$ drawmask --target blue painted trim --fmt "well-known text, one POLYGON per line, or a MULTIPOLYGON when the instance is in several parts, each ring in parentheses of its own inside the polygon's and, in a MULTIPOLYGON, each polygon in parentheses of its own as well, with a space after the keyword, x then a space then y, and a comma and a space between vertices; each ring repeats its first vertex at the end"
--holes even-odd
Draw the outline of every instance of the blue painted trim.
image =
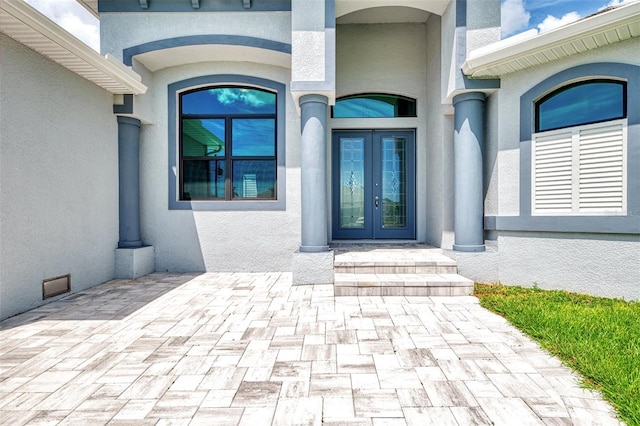
POLYGON ((462 74, 463 84, 465 89, 470 90, 478 90, 499 89, 501 86, 501 80, 496 78, 497 79, 481 79, 477 78, 475 79, 469 78, 460 70, 462 74))
POLYGON ((128 66, 132 66, 132 59, 134 56, 154 51, 184 46, 221 44, 219 45, 232 45, 252 47, 280 52, 287 54, 291 54, 291 45, 289 44, 266 39, 246 36, 228 35, 209 34, 203 35, 184 36, 154 41, 130 47, 123 50, 123 63, 128 66))
POLYGON ((467 23, 467 0, 456 0, 456 27, 466 27, 467 23))
POLYGON ((200 1, 200 8, 194 8, 193 1, 181 0, 155 0, 145 1, 147 7, 144 7, 142 2, 127 0, 98 0, 98 10, 100 13, 105 12, 196 12, 200 11, 205 12, 259 11, 291 11, 291 0, 251 0, 251 8, 245 8, 243 0, 212 0, 200 1))
POLYGON ((531 88, 520 97, 520 217, 497 217, 495 226, 497 230, 603 233, 632 234, 640 233, 640 167, 634 166, 640 163, 640 66, 630 64, 605 62, 585 64, 565 70, 553 75, 531 88), (534 103, 545 95, 565 85, 587 78, 615 78, 627 80, 627 216, 531 216, 531 137, 535 128, 534 103))
POLYGON ((486 217, 484 222, 485 230, 510 231, 541 232, 574 233, 601 234, 630 234, 640 235, 640 211, 636 211, 627 216, 535 216, 531 217, 515 216, 491 216, 486 217))
POLYGON ((123 94, 124 102, 122 105, 118 105, 114 104, 113 107, 113 113, 116 114, 133 114, 133 95, 129 94, 123 94))
POLYGON ((335 4, 335 0, 325 0, 325 28, 335 28, 336 26, 335 4))
POLYGON ((269 80, 255 77, 240 75, 221 74, 202 76, 171 83, 168 87, 168 180, 169 187, 168 196, 169 210, 211 210, 234 211, 263 210, 286 210, 286 146, 286 88, 284 84, 269 80), (178 200, 178 166, 177 162, 178 154, 178 95, 191 88, 218 84, 233 84, 254 86, 272 90, 277 93, 276 115, 277 119, 277 184, 276 188, 277 200, 267 200, 253 201, 247 200, 225 201, 184 201, 178 200))

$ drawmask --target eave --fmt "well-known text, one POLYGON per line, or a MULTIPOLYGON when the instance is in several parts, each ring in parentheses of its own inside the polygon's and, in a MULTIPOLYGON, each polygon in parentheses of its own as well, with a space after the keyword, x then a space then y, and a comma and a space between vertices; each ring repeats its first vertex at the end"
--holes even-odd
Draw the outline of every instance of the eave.
POLYGON ((550 31, 529 37, 513 37, 472 51, 462 67, 463 74, 473 78, 493 78, 519 71, 535 66, 545 64, 563 58, 640 36, 640 2, 634 2, 606 12, 589 17, 550 31))
POLYGON ((100 18, 98 10, 98 0, 75 0, 79 3, 93 15, 97 18, 99 19, 100 18))
POLYGON ((18 42, 47 57, 73 72, 113 94, 144 94, 148 88, 141 82, 141 77, 136 73, 109 55, 104 57, 47 18, 25 2, 21 1, 0 1, 0 31, 18 42))

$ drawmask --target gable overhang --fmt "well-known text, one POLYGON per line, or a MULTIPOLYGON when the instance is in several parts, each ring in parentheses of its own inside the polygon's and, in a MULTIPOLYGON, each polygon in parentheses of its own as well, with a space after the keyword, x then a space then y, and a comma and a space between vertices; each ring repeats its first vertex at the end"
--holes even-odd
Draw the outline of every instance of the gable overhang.
POLYGON ((141 81, 140 76, 110 55, 104 57, 63 29, 26 3, 22 1, 0 1, 0 31, 15 40, 46 57, 113 94, 132 94, 136 95, 145 93, 147 88, 141 81))
POLYGON ((495 78, 535 66, 540 65, 623 41, 631 38, 640 36, 640 2, 635 2, 592 16, 544 33, 537 34, 535 30, 521 35, 505 39, 493 44, 472 51, 462 66, 462 71, 467 77, 476 78, 495 78))

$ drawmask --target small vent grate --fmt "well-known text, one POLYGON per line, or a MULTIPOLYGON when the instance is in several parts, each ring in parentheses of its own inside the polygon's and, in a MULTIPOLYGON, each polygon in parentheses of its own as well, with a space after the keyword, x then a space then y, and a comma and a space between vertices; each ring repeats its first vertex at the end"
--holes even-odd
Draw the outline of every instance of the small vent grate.
POLYGON ((65 293, 70 291, 70 274, 65 275, 57 277, 43 280, 43 300, 49 298, 65 293))

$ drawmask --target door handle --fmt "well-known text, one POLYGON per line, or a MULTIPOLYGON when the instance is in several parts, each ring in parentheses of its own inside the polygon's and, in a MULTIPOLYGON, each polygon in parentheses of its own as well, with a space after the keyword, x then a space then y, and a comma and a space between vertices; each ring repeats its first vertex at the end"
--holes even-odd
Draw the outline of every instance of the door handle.
POLYGON ((378 209, 379 205, 379 197, 377 196, 375 196, 374 200, 375 204, 375 208, 378 209))

